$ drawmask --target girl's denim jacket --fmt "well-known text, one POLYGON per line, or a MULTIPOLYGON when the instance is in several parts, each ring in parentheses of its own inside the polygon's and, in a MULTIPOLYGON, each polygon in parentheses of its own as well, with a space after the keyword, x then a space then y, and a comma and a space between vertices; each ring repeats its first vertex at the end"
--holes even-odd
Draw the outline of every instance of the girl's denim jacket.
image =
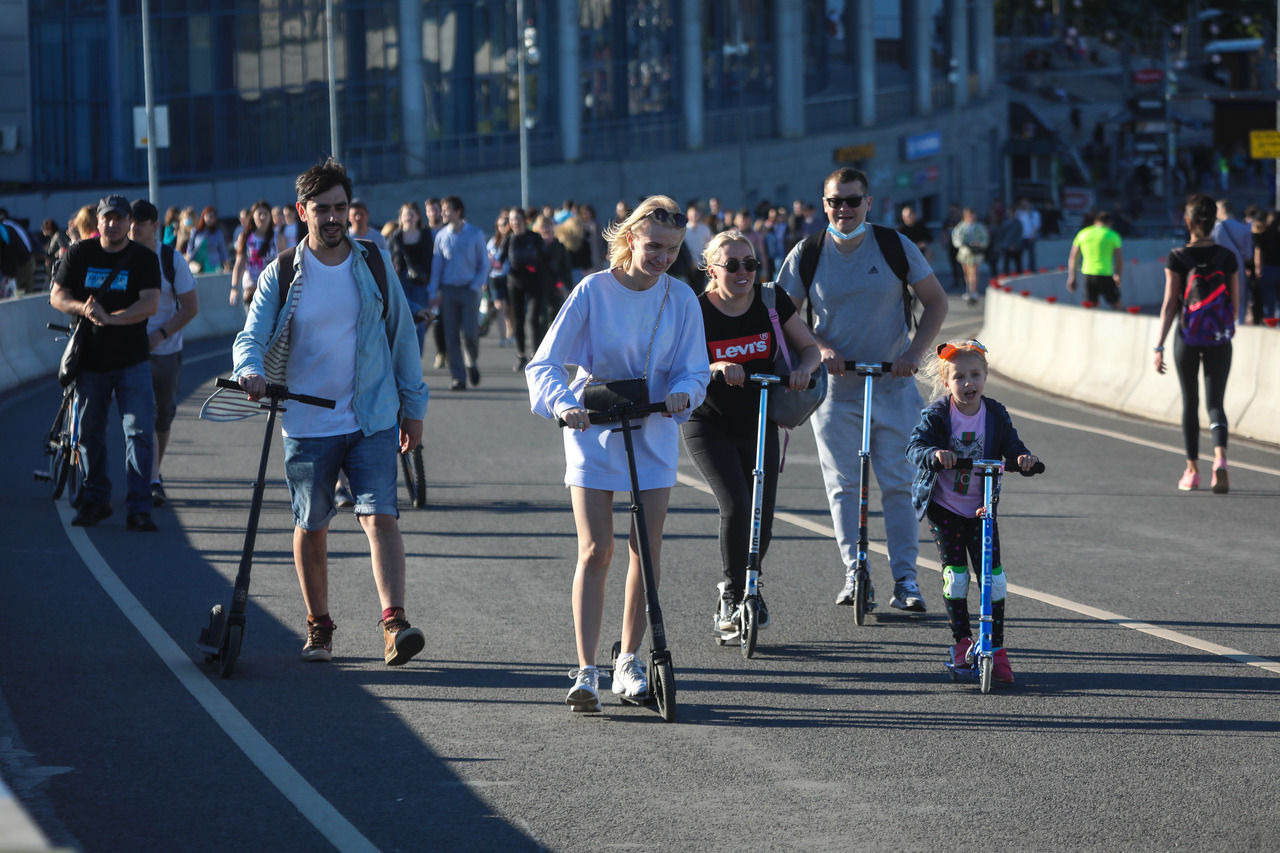
MULTIPOLYGON (((920 423, 915 427, 907 447, 907 458, 917 469, 912 488, 912 501, 919 518, 923 518, 939 474, 929 464, 936 450, 951 449, 952 432, 949 396, 945 396, 923 409, 920 423)), ((1016 469, 1018 456, 1031 453, 1021 441, 1005 407, 994 399, 983 396, 986 405, 983 459, 1003 458, 1007 468, 1016 469)), ((999 495, 999 481, 997 481, 996 500, 999 495)))
MULTIPOLYGON (((365 248, 349 237, 354 258, 351 267, 362 303, 358 314, 353 411, 365 437, 397 425, 401 419, 424 419, 429 393, 422 379, 421 358, 409 305, 401 287, 387 287, 387 311, 384 319, 381 292, 364 259, 365 248)), ((278 283, 279 260, 272 261, 259 277, 257 289, 244 329, 237 335, 233 347, 234 379, 249 374, 259 374, 271 382, 285 385, 291 322, 299 298, 305 298, 301 250, 294 254, 295 273, 286 304, 281 305, 278 283)), ((389 273, 394 270, 388 253, 382 249, 384 267, 389 273)))

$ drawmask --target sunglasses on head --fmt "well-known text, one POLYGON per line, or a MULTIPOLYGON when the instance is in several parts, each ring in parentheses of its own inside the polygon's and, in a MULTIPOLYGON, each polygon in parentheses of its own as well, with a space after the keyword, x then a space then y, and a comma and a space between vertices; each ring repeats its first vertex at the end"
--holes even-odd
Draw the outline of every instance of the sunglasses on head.
POLYGON ((713 263, 713 265, 721 267, 731 274, 737 273, 741 267, 747 272, 755 272, 759 269, 761 265, 759 261, 753 257, 748 257, 740 261, 736 258, 730 258, 726 263, 713 263))
POLYGON ((857 208, 862 204, 866 197, 865 195, 853 195, 849 196, 837 196, 827 197, 824 199, 828 206, 834 209, 838 209, 842 206, 847 206, 850 208, 857 208))
POLYGON ((661 207, 657 207, 650 212, 647 216, 660 224, 676 228, 684 228, 688 221, 687 217, 683 214, 678 212, 671 212, 661 207))
POLYGON ((976 340, 971 339, 957 343, 947 343, 938 345, 936 351, 939 359, 946 361, 950 361, 957 355, 964 352, 974 352, 987 353, 986 347, 976 340))

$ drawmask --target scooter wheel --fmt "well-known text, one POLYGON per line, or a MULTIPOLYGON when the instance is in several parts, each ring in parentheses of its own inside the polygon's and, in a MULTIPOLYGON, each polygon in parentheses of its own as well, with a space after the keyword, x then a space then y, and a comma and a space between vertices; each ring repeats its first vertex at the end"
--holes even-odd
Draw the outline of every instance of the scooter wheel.
POLYGON ((855 576, 854 599, 854 621, 857 626, 864 625, 867 611, 868 581, 865 570, 859 569, 855 576))
POLYGON ((665 722, 673 722, 676 718, 676 690, 673 667, 670 662, 664 662, 650 667, 650 691, 656 701, 658 711, 665 722))
POLYGON ((755 652, 758 636, 758 602, 752 598, 748 598, 741 604, 739 629, 740 635, 740 648, 744 659, 750 659, 755 652))
POLYGON ((615 641, 611 647, 610 668, 616 668, 616 663, 621 654, 621 645, 620 641, 615 641))
POLYGON ((980 678, 980 688, 982 693, 986 694, 990 692, 992 686, 993 664, 993 658, 989 656, 984 656, 979 660, 980 678))
POLYGON ((220 670, 222 678, 229 678, 233 672, 240 650, 243 637, 244 625, 230 624, 227 629, 226 641, 223 647, 220 658, 220 670))

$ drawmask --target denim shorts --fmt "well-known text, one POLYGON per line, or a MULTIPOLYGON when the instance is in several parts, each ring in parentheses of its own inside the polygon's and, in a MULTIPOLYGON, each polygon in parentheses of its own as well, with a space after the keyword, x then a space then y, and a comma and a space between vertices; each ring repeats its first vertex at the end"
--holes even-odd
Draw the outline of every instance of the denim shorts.
POLYGON ((180 351, 170 354, 150 355, 152 382, 156 409, 154 426, 157 432, 169 432, 176 414, 182 358, 180 351))
POLYGON ((346 472, 356 503, 354 509, 355 515, 390 515, 398 518, 396 499, 398 480, 398 429, 392 427, 367 437, 360 431, 342 435, 310 438, 284 437, 285 472, 290 492, 295 526, 307 531, 324 530, 335 514, 334 493, 340 471, 346 472))

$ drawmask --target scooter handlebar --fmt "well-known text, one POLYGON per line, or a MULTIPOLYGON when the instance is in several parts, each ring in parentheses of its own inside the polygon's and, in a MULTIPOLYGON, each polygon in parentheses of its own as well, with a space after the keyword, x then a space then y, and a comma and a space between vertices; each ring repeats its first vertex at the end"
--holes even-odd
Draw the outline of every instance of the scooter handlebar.
POLYGON ((47 329, 57 332, 69 334, 73 331, 69 325, 65 325, 53 323, 46 323, 47 329))
MULTIPOLYGON (((999 460, 976 460, 972 458, 961 458, 955 460, 952 470, 972 470, 975 463, 988 462, 999 462, 999 460)), ((1023 476, 1031 476, 1044 473, 1047 469, 1043 462, 1038 460, 1029 471, 1023 471, 1019 468, 1012 469, 1023 476)), ((930 457, 930 468, 935 471, 943 470, 942 466, 935 457, 930 457)))
MULTIPOLYGON (((335 407, 334 400, 296 393, 292 392, 285 386, 268 383, 266 387, 265 397, 280 401, 291 400, 309 405, 331 409, 335 407)), ((218 377, 215 381, 216 387, 231 390, 244 390, 240 384, 233 380, 218 377)))
MULTIPOLYGON (((788 378, 769 374, 749 374, 745 379, 758 383, 765 383, 779 385, 789 382, 788 378)), ((711 377, 713 381, 725 382, 723 370, 712 370, 711 377)), ((816 380, 811 376, 807 387, 811 389, 816 386, 816 380)))
MULTIPOLYGON (((631 418, 643 417, 650 414, 667 412, 665 401, 629 406, 622 408, 605 411, 589 411, 589 422, 593 425, 599 425, 618 422, 625 416, 631 418)), ((557 418, 557 426, 564 427, 568 426, 562 418, 557 418)))
POLYGON ((853 371, 861 375, 871 375, 892 374, 893 362, 859 362, 851 360, 845 360, 844 365, 845 371, 853 371))

